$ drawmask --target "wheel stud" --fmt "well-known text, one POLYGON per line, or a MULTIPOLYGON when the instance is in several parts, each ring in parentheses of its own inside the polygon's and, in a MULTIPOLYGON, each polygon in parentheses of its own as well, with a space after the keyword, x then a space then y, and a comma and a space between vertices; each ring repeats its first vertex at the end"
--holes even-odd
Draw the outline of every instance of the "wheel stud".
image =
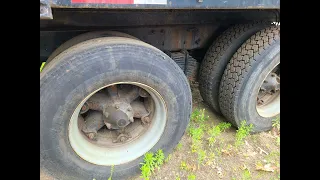
POLYGON ((88 136, 89 139, 92 140, 95 138, 95 133, 89 133, 88 136))

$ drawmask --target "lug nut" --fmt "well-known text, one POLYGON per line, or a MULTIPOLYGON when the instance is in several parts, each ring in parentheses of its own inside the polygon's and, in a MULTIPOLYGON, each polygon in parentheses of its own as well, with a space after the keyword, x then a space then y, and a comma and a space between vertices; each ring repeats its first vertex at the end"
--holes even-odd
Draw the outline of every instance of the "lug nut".
POLYGON ((93 140, 95 137, 95 133, 89 133, 88 136, 89 139, 93 140))

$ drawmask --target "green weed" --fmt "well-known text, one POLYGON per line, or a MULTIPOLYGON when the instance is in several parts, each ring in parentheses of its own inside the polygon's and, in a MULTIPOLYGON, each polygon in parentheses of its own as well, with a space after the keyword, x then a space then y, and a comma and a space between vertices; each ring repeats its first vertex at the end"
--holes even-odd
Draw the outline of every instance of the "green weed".
POLYGON ((181 150, 182 146, 182 143, 178 143, 176 147, 177 152, 178 151, 181 150))
POLYGON ((279 130, 280 130, 280 116, 277 116, 276 118, 272 120, 272 127, 274 127, 279 130))
POLYGON ((239 128, 238 129, 235 136, 235 146, 238 147, 242 145, 243 145, 244 141, 244 140, 250 133, 253 128, 253 125, 252 124, 248 125, 247 126, 246 121, 242 121, 239 128))
POLYGON ((149 180, 149 179, 151 175, 154 171, 155 165, 154 159, 156 159, 152 156, 155 155, 151 152, 149 152, 145 154, 144 159, 144 163, 140 163, 142 164, 141 171, 141 176, 139 176, 145 179, 143 180, 149 180))
POLYGON ((197 154, 198 154, 198 164, 202 164, 207 157, 206 152, 205 150, 201 149, 200 148, 197 154))
POLYGON ((177 175, 175 179, 176 180, 181 180, 179 175, 177 175))
POLYGON ((217 125, 218 126, 213 126, 213 127, 209 129, 208 133, 210 137, 208 138, 209 144, 209 146, 213 146, 216 141, 216 138, 222 133, 220 132, 224 132, 227 129, 231 127, 231 124, 230 123, 226 123, 224 122, 217 125))
POLYGON ((111 168, 111 173, 108 179, 108 180, 112 180, 112 176, 114 171, 114 165, 112 165, 111 168))
POLYGON ((194 127, 190 127, 189 130, 189 135, 190 135, 192 139, 192 143, 191 146, 192 152, 197 152, 200 148, 201 150, 202 142, 201 140, 204 134, 204 132, 202 128, 200 127, 196 128, 194 127))
POLYGON ((155 157, 155 168, 156 166, 159 170, 160 168, 160 167, 164 162, 165 156, 162 150, 163 149, 160 149, 156 152, 155 157))
POLYGON ((192 174, 188 175, 188 180, 196 180, 196 175, 192 174))
POLYGON ((196 109, 195 109, 191 115, 191 120, 197 123, 202 123, 206 121, 207 119, 208 121, 209 116, 205 116, 205 109, 200 109, 202 110, 196 109))
POLYGON ((249 170, 247 169, 245 169, 242 175, 242 180, 251 180, 251 174, 249 170))
POLYGON ((189 130, 189 135, 191 136, 192 140, 201 140, 203 136, 204 133, 202 128, 198 127, 199 128, 194 127, 190 127, 189 130))
POLYGON ((144 163, 141 163, 142 165, 140 169, 141 169, 141 176, 139 176, 145 179, 143 180, 149 180, 152 173, 153 173, 156 167, 158 170, 163 163, 165 158, 163 151, 160 148, 155 154, 151 152, 146 153, 144 157, 144 163))
POLYGON ((165 164, 166 163, 171 160, 172 156, 172 154, 169 154, 165 160, 165 164))
POLYGON ((181 161, 180 168, 182 170, 188 170, 188 167, 186 162, 185 161, 181 161))
POLYGON ((207 155, 207 160, 206 165, 210 165, 213 164, 214 160, 215 160, 215 156, 216 156, 214 152, 210 152, 208 156, 207 155))

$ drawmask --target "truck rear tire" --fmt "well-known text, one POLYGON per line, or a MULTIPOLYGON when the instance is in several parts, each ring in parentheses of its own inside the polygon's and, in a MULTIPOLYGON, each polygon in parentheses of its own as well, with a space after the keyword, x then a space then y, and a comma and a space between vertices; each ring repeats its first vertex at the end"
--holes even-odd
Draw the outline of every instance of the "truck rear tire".
POLYGON ((273 26, 264 29, 256 33, 241 46, 233 56, 226 69, 224 72, 220 86, 219 99, 220 108, 222 113, 234 126, 239 127, 242 120, 245 120, 249 124, 253 124, 253 132, 258 132, 270 130, 272 127, 272 121, 276 116, 280 114, 280 26, 277 27, 273 26), (264 102, 260 103, 262 99, 264 102))
POLYGON ((191 91, 184 73, 173 60, 164 53, 153 46, 137 40, 120 37, 103 37, 89 40, 75 45, 67 49, 54 58, 40 74, 40 168, 45 170, 50 175, 58 179, 74 179, 79 180, 106 179, 110 176, 113 166, 113 174, 112 179, 125 179, 140 172, 140 165, 143 161, 143 154, 156 151, 162 149, 165 155, 169 154, 180 140, 185 131, 189 121, 192 105, 191 91), (98 117, 104 114, 106 118, 102 121, 107 125, 99 129, 94 136, 84 134, 84 125, 88 130, 89 117, 98 117), (146 117, 137 118, 139 114, 131 101, 148 104, 146 117), (123 129, 116 130, 115 126, 124 127, 126 118, 132 113, 133 121, 123 129), (117 120, 117 124, 106 124, 111 123, 110 119, 122 112, 121 119, 117 120), (100 105, 103 94, 108 94, 109 99, 106 104, 100 105), (98 92, 101 98, 94 104, 94 97, 98 92), (103 112, 99 112, 98 108, 103 108, 103 112), (94 109, 88 111, 87 107, 94 109), (112 134, 117 136, 114 140, 112 134))
POLYGON ((201 64, 199 78, 199 90, 204 101, 214 110, 218 113, 220 113, 219 102, 219 87, 222 76, 225 69, 228 63, 234 54, 242 44, 254 34, 259 31, 269 26, 271 26, 271 22, 263 21, 256 22, 245 24, 238 24, 229 28, 220 35, 214 42, 208 50, 201 64))

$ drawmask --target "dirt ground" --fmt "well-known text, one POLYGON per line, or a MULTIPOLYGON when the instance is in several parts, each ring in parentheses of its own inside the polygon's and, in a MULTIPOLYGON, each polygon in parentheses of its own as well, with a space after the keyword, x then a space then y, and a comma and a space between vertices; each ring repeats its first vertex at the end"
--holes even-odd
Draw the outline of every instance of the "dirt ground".
MULTIPOLYGON (((280 149, 279 142, 280 136, 279 132, 273 129, 272 131, 249 135, 245 140, 244 145, 238 148, 234 147, 236 128, 232 127, 221 133, 213 147, 209 147, 207 141, 204 140, 203 149, 206 153, 206 157, 202 164, 198 164, 198 156, 195 152, 191 152, 191 138, 186 131, 178 146, 171 155, 171 158, 161 166, 160 170, 156 170, 150 179, 153 180, 158 180, 162 179, 167 180, 192 180, 192 178, 187 176, 195 175, 194 176, 196 180, 251 180, 275 180, 280 179, 280 149)), ((193 101, 193 108, 205 109, 205 115, 210 117, 205 123, 209 127, 224 122, 224 118, 212 112, 208 106, 203 102, 196 84, 192 85, 193 101)), ((50 180, 54 179, 44 174, 40 169, 40 180, 50 180)), ((143 180, 138 175, 129 180, 143 180)), ((207 139, 205 135, 203 139, 207 139)))

